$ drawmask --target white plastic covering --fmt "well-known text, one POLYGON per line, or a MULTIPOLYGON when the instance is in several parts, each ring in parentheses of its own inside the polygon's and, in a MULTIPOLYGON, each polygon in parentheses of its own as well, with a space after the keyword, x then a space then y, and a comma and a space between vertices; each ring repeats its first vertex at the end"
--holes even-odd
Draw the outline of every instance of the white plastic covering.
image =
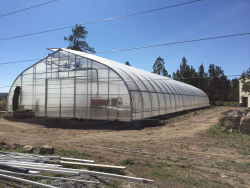
POLYGON ((68 117, 74 117, 88 119, 115 120, 129 121, 186 110, 208 106, 209 102, 207 95, 199 89, 187 84, 129 66, 91 54, 62 48, 52 50, 56 52, 54 52, 30 67, 21 73, 14 82, 9 92, 8 111, 12 111, 12 97, 16 86, 21 86, 21 91, 19 108, 34 109, 37 116, 68 117))

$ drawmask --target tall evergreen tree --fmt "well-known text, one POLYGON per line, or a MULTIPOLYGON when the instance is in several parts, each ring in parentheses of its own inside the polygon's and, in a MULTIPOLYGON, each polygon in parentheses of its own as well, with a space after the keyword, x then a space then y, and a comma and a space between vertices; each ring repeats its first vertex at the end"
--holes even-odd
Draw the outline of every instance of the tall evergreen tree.
POLYGON ((164 59, 163 59, 159 56, 156 60, 152 68, 153 69, 153 73, 167 77, 171 77, 171 75, 168 75, 168 73, 166 69, 165 70, 165 66, 164 59))
POLYGON ((197 78, 198 76, 197 81, 197 87, 205 92, 207 91, 207 87, 208 83, 207 77, 208 75, 205 71, 203 63, 198 67, 197 78))
POLYGON ((95 52, 94 48, 90 47, 88 44, 85 40, 88 34, 88 31, 85 30, 85 27, 82 27, 80 24, 79 26, 76 24, 75 28, 72 28, 72 35, 69 35, 69 37, 65 37, 64 35, 64 40, 69 42, 69 46, 67 47, 68 49, 80 51, 85 52, 95 53, 95 52))
POLYGON ((178 80, 185 83, 195 86, 197 86, 197 80, 194 78, 197 77, 197 74, 194 68, 193 67, 192 65, 191 67, 187 64, 187 60, 184 56, 182 59, 182 63, 180 65, 180 69, 177 69, 176 73, 173 73, 173 77, 172 78, 176 80, 178 80))
POLYGON ((228 94, 228 99, 231 101, 238 102, 239 100, 239 79, 237 78, 233 78, 230 82, 230 88, 228 94))
POLYGON ((243 72, 240 78, 242 83, 242 92, 246 92, 250 93, 250 68, 248 69, 246 70, 248 71, 243 71, 243 72))
POLYGON ((187 64, 187 59, 184 57, 183 56, 182 63, 180 65, 180 74, 182 78, 183 78, 183 82, 186 82, 186 80, 184 80, 186 77, 187 79, 187 74, 189 74, 189 66, 187 64))
POLYGON ((215 104, 216 101, 226 101, 228 96, 228 92, 230 87, 230 82, 224 74, 224 71, 218 66, 213 65, 215 64, 210 64, 208 71, 208 87, 207 94, 211 103, 211 104, 215 104))
POLYGON ((182 77, 181 76, 178 68, 176 72, 177 73, 173 72, 172 77, 172 79, 177 80, 178 80, 182 77))

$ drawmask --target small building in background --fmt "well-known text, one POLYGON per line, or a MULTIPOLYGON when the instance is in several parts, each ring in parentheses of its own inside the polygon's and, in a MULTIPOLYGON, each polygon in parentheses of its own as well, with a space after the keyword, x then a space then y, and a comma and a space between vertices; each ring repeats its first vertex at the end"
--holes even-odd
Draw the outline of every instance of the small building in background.
POLYGON ((243 79, 239 80, 239 104, 244 107, 250 107, 250 96, 249 92, 243 92, 242 89, 243 82, 242 84, 242 80, 243 79))

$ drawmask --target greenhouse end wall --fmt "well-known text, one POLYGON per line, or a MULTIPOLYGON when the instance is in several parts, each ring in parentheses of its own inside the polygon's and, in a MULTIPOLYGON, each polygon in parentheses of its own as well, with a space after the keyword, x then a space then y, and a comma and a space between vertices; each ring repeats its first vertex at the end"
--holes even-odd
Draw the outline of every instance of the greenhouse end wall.
MULTIPOLYGON (((21 93, 19 103, 19 108, 27 109, 31 109, 35 111, 36 116, 63 117, 74 117, 86 119, 107 120, 117 120, 129 122, 135 120, 186 110, 208 106, 209 102, 207 95, 199 89, 187 84, 129 66, 90 54, 82 52, 60 48, 51 54, 21 73, 17 78, 10 89, 9 96, 13 96, 16 86, 21 86, 21 93)), ((12 97, 9 97, 8 104, 8 111, 12 111, 12 97)))
MULTIPOLYGON (((127 87, 115 71, 108 67, 95 61, 62 51, 59 51, 54 53, 27 69, 17 77, 10 90, 9 96, 13 96, 16 86, 21 86, 21 93, 19 101, 19 109, 30 109, 35 110, 36 116, 63 117, 74 117, 86 119, 114 120, 131 121, 131 116, 130 99, 127 87)), ((8 104, 8 111, 12 111, 12 97, 9 97, 8 104)))

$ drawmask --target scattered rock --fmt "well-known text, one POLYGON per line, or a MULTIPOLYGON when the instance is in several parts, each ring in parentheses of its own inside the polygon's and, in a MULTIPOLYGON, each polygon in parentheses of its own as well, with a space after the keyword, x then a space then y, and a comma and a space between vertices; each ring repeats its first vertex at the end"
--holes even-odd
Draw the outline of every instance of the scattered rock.
POLYGON ((244 116, 242 117, 240 123, 240 128, 239 129, 242 134, 250 135, 250 114, 246 116, 244 116))
POLYGON ((223 174, 223 175, 220 176, 223 178, 228 178, 230 176, 227 176, 223 174))
POLYGON ((41 147, 40 152, 40 153, 44 153, 53 154, 54 152, 54 148, 52 146, 48 145, 45 145, 41 147))
POLYGON ((85 174, 81 174, 78 176, 66 176, 66 178, 70 178, 80 180, 93 181, 97 182, 101 182, 101 184, 88 184, 71 181, 68 181, 56 180, 50 185, 62 188, 100 188, 106 187, 111 184, 113 188, 114 187, 129 187, 134 188, 139 186, 130 186, 130 182, 125 181, 119 182, 121 181, 117 181, 115 185, 112 185, 114 182, 112 179, 106 177, 100 176, 96 176, 85 174))
POLYGON ((23 147, 23 149, 25 152, 32 153, 34 149, 34 147, 29 145, 27 145, 23 147))
POLYGON ((8 149, 6 150, 11 149, 11 146, 7 143, 3 141, 1 141, 0 144, 1 147, 0 148, 3 149, 8 149))
POLYGON ((228 129, 226 128, 221 131, 222 132, 227 132, 228 129))
POLYGON ((225 112, 223 112, 219 115, 218 120, 220 122, 221 126, 226 127, 224 128, 229 129, 238 130, 240 125, 241 114, 238 113, 238 109, 237 112, 233 110, 229 110, 225 112))
POLYGON ((6 145, 6 144, 3 140, 2 142, 1 140, 0 145, 6 145))
POLYGON ((228 130, 229 133, 232 133, 233 131, 233 129, 228 130))

